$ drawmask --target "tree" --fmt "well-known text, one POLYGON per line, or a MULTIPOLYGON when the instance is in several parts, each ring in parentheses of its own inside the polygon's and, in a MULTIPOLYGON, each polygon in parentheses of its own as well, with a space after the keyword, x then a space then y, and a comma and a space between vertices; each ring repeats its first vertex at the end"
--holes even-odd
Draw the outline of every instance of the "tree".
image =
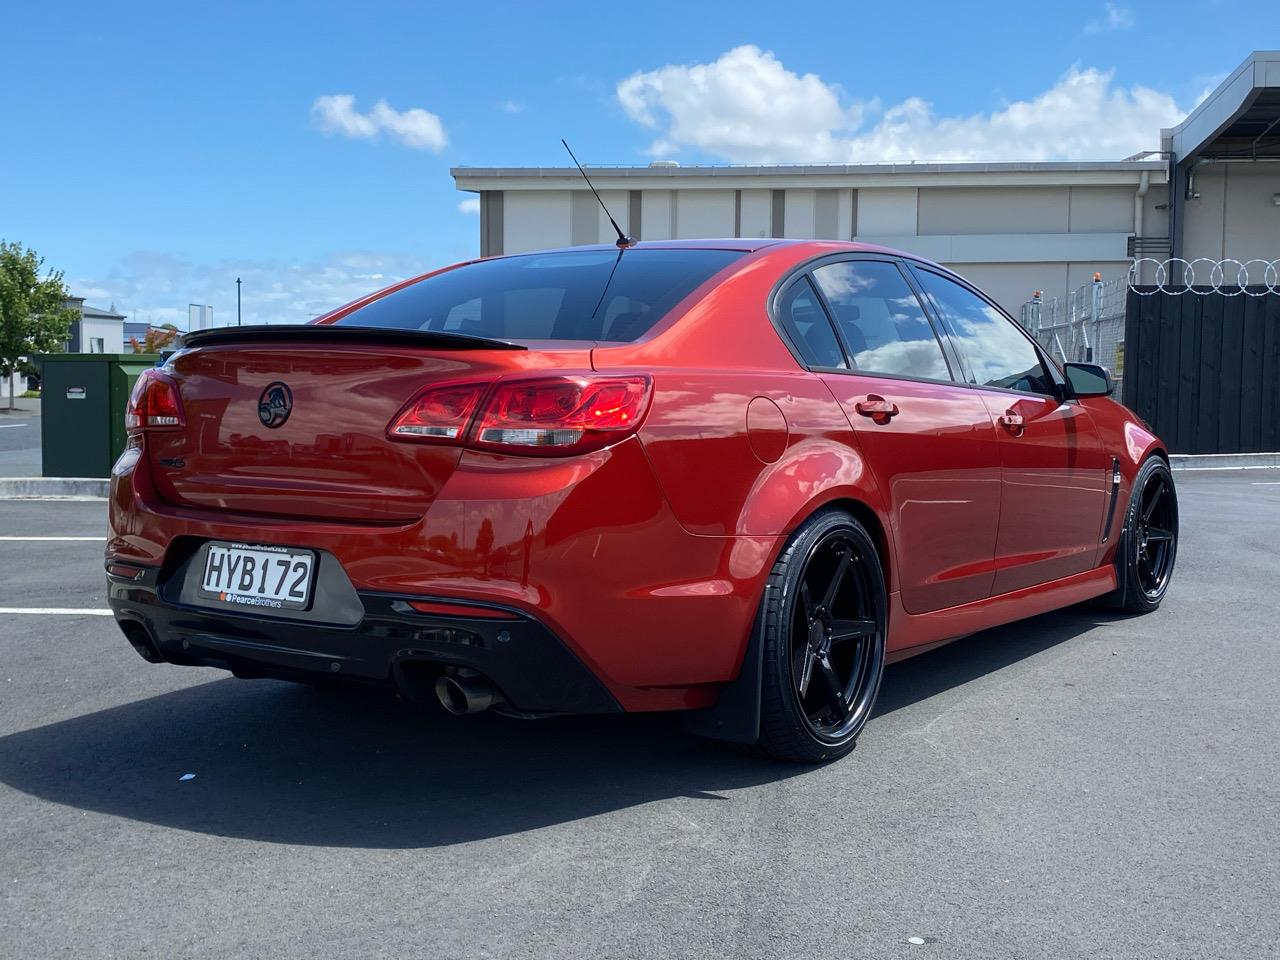
POLYGON ((129 344, 135 353, 144 354, 151 354, 158 353, 161 349, 170 345, 176 340, 179 332, 176 328, 165 327, 163 328, 149 328, 141 341, 136 337, 130 337, 129 344))
POLYGON ((68 294, 61 271, 51 271, 42 279, 39 274, 44 261, 32 250, 23 248, 21 244, 0 241, 0 375, 9 379, 9 410, 14 409, 13 375, 18 371, 23 360, 33 354, 61 350, 76 310, 64 306, 68 294))

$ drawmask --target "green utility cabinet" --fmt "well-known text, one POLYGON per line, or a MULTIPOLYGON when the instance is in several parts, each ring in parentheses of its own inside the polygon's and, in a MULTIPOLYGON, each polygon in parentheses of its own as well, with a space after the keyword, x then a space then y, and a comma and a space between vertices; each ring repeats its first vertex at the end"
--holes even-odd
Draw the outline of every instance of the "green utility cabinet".
POLYGON ((124 418, 128 397, 139 375, 156 363, 159 357, 153 354, 97 354, 67 353, 42 355, 36 358, 41 368, 42 475, 49 477, 106 478, 125 445, 126 437, 124 418))

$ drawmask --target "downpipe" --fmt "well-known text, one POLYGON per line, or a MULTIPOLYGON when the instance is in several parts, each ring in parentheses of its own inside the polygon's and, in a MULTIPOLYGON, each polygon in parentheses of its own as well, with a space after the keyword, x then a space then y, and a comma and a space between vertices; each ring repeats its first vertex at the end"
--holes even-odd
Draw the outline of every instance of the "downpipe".
POLYGON ((442 706, 451 714, 462 716, 481 712, 502 703, 503 699, 500 693, 489 683, 479 678, 444 675, 436 679, 434 687, 437 698, 442 706))

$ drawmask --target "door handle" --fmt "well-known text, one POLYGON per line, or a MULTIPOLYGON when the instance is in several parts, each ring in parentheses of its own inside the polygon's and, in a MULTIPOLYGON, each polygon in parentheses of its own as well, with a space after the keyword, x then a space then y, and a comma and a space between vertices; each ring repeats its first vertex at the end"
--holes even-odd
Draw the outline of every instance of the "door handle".
POLYGON ((870 418, 878 424, 888 423, 891 418, 899 414, 899 409, 897 405, 877 395, 870 395, 854 404, 858 414, 870 418))
POLYGON ((1010 410, 997 418, 999 424, 1015 436, 1020 436, 1024 429, 1025 424, 1024 419, 1021 415, 1017 414, 1010 410))

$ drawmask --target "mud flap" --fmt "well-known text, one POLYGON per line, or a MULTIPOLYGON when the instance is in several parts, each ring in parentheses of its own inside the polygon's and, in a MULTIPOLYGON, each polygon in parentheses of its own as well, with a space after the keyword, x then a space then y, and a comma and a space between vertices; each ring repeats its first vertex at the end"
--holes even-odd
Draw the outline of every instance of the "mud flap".
POLYGON ((761 708, 761 679, 763 650, 761 626, 758 619, 751 633, 738 677, 724 686, 716 703, 712 707, 686 712, 683 716, 684 726, 690 733, 708 738, 753 745, 759 740, 761 708))

